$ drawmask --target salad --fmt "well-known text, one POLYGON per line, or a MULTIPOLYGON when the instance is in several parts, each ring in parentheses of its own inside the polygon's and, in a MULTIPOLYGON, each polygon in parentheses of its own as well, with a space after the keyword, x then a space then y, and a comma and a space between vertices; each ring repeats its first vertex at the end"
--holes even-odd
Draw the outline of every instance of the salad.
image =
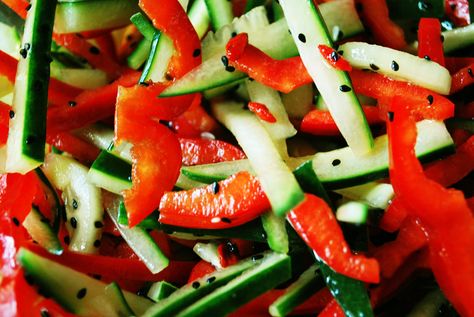
POLYGON ((474 167, 474 90, 474 46, 473 2, 465 0, 63 0, 1 0, 0 9, 0 316, 317 316, 474 316, 474 208, 472 171, 474 167))

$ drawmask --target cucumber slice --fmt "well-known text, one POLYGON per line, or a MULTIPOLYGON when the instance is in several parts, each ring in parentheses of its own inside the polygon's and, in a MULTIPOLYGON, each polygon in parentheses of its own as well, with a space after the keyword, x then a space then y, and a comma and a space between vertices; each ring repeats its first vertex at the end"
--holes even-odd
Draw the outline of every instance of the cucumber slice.
POLYGON ((353 152, 359 155, 369 153, 373 146, 373 140, 371 132, 357 97, 353 91, 351 82, 347 73, 329 66, 317 48, 321 44, 332 47, 333 45, 324 21, 318 9, 313 2, 305 0, 282 0, 280 3, 287 19, 289 27, 303 62, 328 106, 330 112, 343 136, 353 152))
MULTIPOLYGON (((52 297, 63 307, 70 312, 82 316, 113 316, 121 317, 115 309, 114 304, 106 300, 101 301, 101 305, 97 305, 96 300, 97 297, 105 298, 105 292, 106 284, 93 278, 50 260, 42 257, 28 250, 21 248, 17 255, 17 259, 20 264, 28 275, 38 284, 42 292, 52 297), (110 312, 116 312, 111 315, 110 312)), ((151 301, 126 291, 122 293, 137 316, 141 314, 151 305, 151 301)))
POLYGON ((435 62, 424 59, 410 54, 385 47, 361 42, 347 42, 338 48, 343 51, 343 56, 353 67, 361 69, 372 69, 384 75, 400 80, 407 81, 445 95, 449 94, 451 86, 451 77, 449 72, 446 68, 435 62))
POLYGON ((440 316, 440 310, 442 305, 448 302, 446 298, 440 289, 437 289, 430 292, 407 314, 407 317, 417 317, 440 316))
POLYGON ((106 73, 98 69, 81 69, 75 68, 53 67, 52 65, 51 72, 51 77, 55 78, 72 86, 83 89, 88 90, 98 88, 106 85, 110 82, 106 73))
MULTIPOLYGON (((209 274, 193 282, 182 287, 166 298, 153 305, 142 317, 161 317, 176 316, 177 313, 194 303, 199 299, 215 290, 217 288, 228 283, 228 282, 241 274, 246 270, 265 261, 269 261, 276 256, 281 256, 266 252, 260 255, 245 259, 221 271, 217 271, 209 274)), ((213 313, 207 316, 215 316, 213 313)))
POLYGON ((323 3, 318 6, 320 12, 326 24, 327 28, 333 42, 339 41, 344 38, 348 38, 364 32, 364 27, 360 19, 354 4, 354 0, 335 0, 323 3))
POLYGON ((286 289, 285 293, 269 306, 269 312, 271 316, 280 317, 286 316, 296 307, 301 304, 319 290, 325 286, 324 280, 319 270, 318 265, 314 264, 301 274, 299 278, 286 289))
POLYGON ((150 49, 152 42, 145 38, 140 41, 135 49, 127 58, 127 65, 131 68, 137 70, 145 63, 149 55, 150 49))
POLYGON ((108 151, 103 150, 92 165, 88 173, 88 179, 91 183, 112 193, 120 195, 125 190, 131 188, 132 184, 131 175, 131 165, 119 157, 108 151))
POLYGON ((284 217, 280 217, 269 211, 261 216, 262 225, 265 231, 267 239, 267 242, 271 250, 280 253, 287 254, 289 251, 289 243, 288 234, 286 230, 286 221, 284 217))
POLYGON ((223 102, 212 105, 213 112, 218 120, 226 126, 233 134, 248 157, 251 164, 256 173, 269 200, 273 211, 278 215, 283 216, 288 211, 299 203, 304 199, 304 194, 291 171, 282 159, 272 140, 265 129, 261 124, 254 114, 242 108, 242 104, 231 102, 223 102))
MULTIPOLYGON (((106 300, 108 300, 114 308, 114 311, 120 316, 134 316, 136 315, 132 310, 125 297, 120 287, 116 282, 112 282, 112 283, 106 286, 104 290, 106 300)), ((103 296, 98 296, 96 299, 96 303, 99 305, 103 305, 103 296)))
POLYGON ((361 201, 365 203, 374 208, 377 208, 385 210, 387 208, 394 196, 393 186, 390 184, 382 183, 370 182, 365 184, 355 186, 336 190, 335 192, 349 199, 361 201))
POLYGON ((294 118, 301 119, 309 112, 314 109, 313 102, 313 89, 312 84, 308 84, 297 88, 287 94, 282 94, 281 98, 287 113, 290 118, 294 118))
POLYGON ((205 35, 208 30, 210 22, 210 18, 205 1, 206 0, 195 0, 192 4, 188 12, 188 16, 197 33, 199 38, 201 38, 205 35))
MULTIPOLYGON (((21 41, 20 37, 16 29, 12 26, 10 26, 4 23, 0 22, 0 37, 3 39, 0 42, 0 50, 4 52, 18 60, 20 57, 19 53, 21 41)), ((0 21, 4 21, 1 18, 0 21)))
POLYGON ((114 133, 113 129, 105 125, 98 123, 96 123, 89 126, 74 131, 74 133, 79 137, 94 145, 98 148, 102 150, 108 149, 113 141, 114 137, 114 133))
POLYGON ((98 0, 78 1, 70 0, 68 1, 59 1, 56 11, 56 18, 54 28, 56 33, 74 33, 87 31, 102 30, 122 27, 128 24, 132 15, 139 11, 138 2, 135 0, 98 0))
POLYGON ((66 208, 67 228, 71 236, 71 242, 68 249, 78 252, 87 253, 96 253, 100 244, 100 240, 102 233, 102 229, 95 226, 95 222, 103 222, 103 212, 101 190, 87 181, 88 169, 73 159, 62 155, 50 153, 46 158, 44 166, 44 172, 55 187, 62 191, 62 197, 66 208))
POLYGON ((232 280, 226 285, 219 288, 210 294, 197 301, 179 313, 177 317, 218 316, 224 316, 253 299, 291 278, 291 260, 289 256, 281 254, 272 254, 263 259, 262 261, 232 280))
POLYGON ((219 269, 223 268, 220 261, 219 257, 218 248, 218 244, 213 242, 203 243, 205 242, 197 242, 193 248, 193 251, 203 260, 212 264, 215 268, 219 269))
POLYGON ((337 208, 336 215, 337 220, 343 222, 355 224, 366 224, 369 212, 367 204, 355 201, 351 201, 341 205, 337 208))
POLYGON ((228 24, 232 22, 233 17, 232 6, 231 2, 226 0, 205 0, 210 19, 211 25, 214 30, 217 30, 223 26, 228 24))
POLYGON ((169 265, 169 260, 163 253, 157 244, 146 230, 138 226, 131 228, 126 227, 119 224, 118 221, 119 208, 125 208, 120 197, 109 193, 104 193, 104 203, 105 209, 123 238, 131 248, 153 274, 159 273, 169 265))
POLYGON ((50 253, 58 255, 62 254, 63 249, 59 240, 57 236, 51 226, 48 219, 44 217, 38 209, 34 207, 32 207, 31 211, 23 221, 23 225, 33 240, 50 252, 50 253))
POLYGON ((52 30, 56 1, 38 0, 33 2, 31 7, 27 14, 22 42, 21 58, 18 64, 14 90, 14 97, 12 110, 15 115, 10 121, 9 136, 7 143, 7 150, 6 171, 11 172, 16 172, 24 174, 39 166, 44 161, 46 134, 46 118, 48 89, 50 73, 50 53, 52 30))
POLYGON ((143 14, 139 12, 131 16, 130 20, 136 27, 144 37, 147 40, 151 42, 156 31, 157 31, 150 20, 143 14))
POLYGON ((178 288, 171 284, 165 281, 159 281, 161 282, 157 282, 153 283, 149 290, 147 294, 147 296, 155 302, 157 302, 163 299, 168 297, 178 289, 178 288))

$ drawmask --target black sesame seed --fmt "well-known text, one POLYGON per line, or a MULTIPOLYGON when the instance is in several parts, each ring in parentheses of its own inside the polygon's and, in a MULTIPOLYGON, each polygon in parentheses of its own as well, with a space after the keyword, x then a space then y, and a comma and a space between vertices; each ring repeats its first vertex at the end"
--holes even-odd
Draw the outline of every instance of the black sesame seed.
POLYGON ((369 63, 370 68, 375 71, 379 70, 379 67, 376 65, 371 63, 370 65, 369 63))
POLYGON ((233 38, 237 36, 237 31, 236 33, 235 31, 231 33, 231 37, 233 38))
POLYGON ((343 50, 339 50, 338 53, 338 54, 342 56, 344 53, 344 51, 343 50))
POLYGON ((234 72, 235 71, 235 67, 231 66, 228 66, 224 69, 228 72, 234 72))
POLYGON ((339 60, 339 56, 336 51, 333 51, 330 56, 331 60, 335 62, 337 62, 339 60))
POLYGON ((40 316, 43 317, 50 317, 50 315, 47 309, 43 308, 42 308, 40 312, 40 316))
POLYGON ((72 205, 73 209, 77 209, 78 207, 78 202, 74 199, 73 198, 72 205))
POLYGON ((445 39, 443 35, 441 35, 440 38, 441 42, 444 42, 445 39))
POLYGON ((133 37, 130 33, 128 36, 127 34, 126 40, 128 41, 132 41, 133 39, 133 37))
POLYGON ((390 111, 388 111, 387 114, 388 120, 391 122, 393 122, 394 118, 394 112, 390 111))
POLYGON ((336 37, 336 41, 338 41, 342 39, 343 39, 344 35, 343 31, 339 30, 338 29, 338 33, 336 37))
POLYGON ((77 219, 75 217, 71 217, 70 222, 71 225, 73 229, 76 229, 77 227, 77 219))
POLYGON ((92 274, 92 277, 97 280, 101 280, 102 278, 102 276, 98 274, 92 274))
POLYGON ((174 79, 172 75, 168 73, 165 74, 165 79, 168 81, 172 81, 174 79))
POLYGON ((391 65, 391 69, 394 71, 398 71, 399 69, 399 65, 396 61, 392 61, 391 65))
POLYGON ((29 49, 30 51, 31 45, 30 43, 29 43, 25 43, 24 45, 24 49, 28 51, 29 49))
POLYGON ((424 58, 425 60, 430 61, 431 61, 431 58, 427 55, 425 55, 424 58))
POLYGON ((351 88, 349 86, 345 85, 341 85, 339 88, 340 91, 343 92, 350 92, 351 90, 351 88))
POLYGON ((34 136, 27 136, 26 141, 25 139, 26 144, 31 144, 35 143, 36 139, 36 137, 34 136))
POLYGON ((28 4, 26 8, 26 11, 29 11, 31 9, 32 5, 30 4, 28 4))
POLYGON ((231 223, 231 220, 228 218, 224 217, 220 219, 222 220, 221 221, 225 223, 231 223))
POLYGON ((332 166, 337 166, 341 164, 341 160, 339 159, 334 159, 332 162, 332 166))
POLYGON ((16 227, 20 226, 20 224, 19 220, 15 217, 13 217, 12 220, 15 226, 18 226, 16 227))
POLYGON ((248 80, 252 82, 253 81, 255 80, 251 77, 249 77, 248 80))
POLYGON ((355 6, 357 11, 360 12, 363 10, 363 6, 362 3, 356 3, 356 4, 355 6))
POLYGON ((77 299, 82 299, 86 296, 87 292, 87 289, 85 288, 83 288, 79 290, 76 295, 77 299))
POLYGON ((25 272, 24 274, 24 278, 26 282, 30 285, 33 285, 34 284, 34 280, 32 276, 29 274, 25 272))
POLYGON ((93 247, 99 248, 101 244, 101 241, 99 240, 95 240, 93 244, 95 246, 93 247))
POLYGON ((95 221, 94 224, 95 228, 100 228, 104 227, 104 224, 100 221, 95 221))
POLYGON ((67 245, 71 244, 70 243, 70 237, 66 235, 64 238, 64 243, 67 245))
POLYGON ((210 284, 216 280, 216 277, 212 276, 213 277, 210 277, 206 280, 207 284, 210 284))
POLYGON ((40 219, 40 222, 45 223, 49 223, 49 220, 47 218, 43 217, 40 219))
POLYGON ((239 255, 239 250, 236 244, 235 244, 230 241, 227 241, 225 245, 225 250, 230 254, 234 254, 239 255))
POLYGON ((194 50, 193 53, 193 57, 197 57, 200 56, 201 52, 202 51, 198 48, 194 50))
POLYGON ((263 255, 262 254, 258 254, 253 256, 252 255, 252 260, 255 261, 263 258, 263 255))
POLYGON ((229 63, 227 56, 225 56, 225 55, 221 57, 221 61, 224 66, 224 67, 228 67, 229 63))
POLYGON ((429 105, 432 105, 433 104, 434 98, 432 95, 428 95, 427 98, 427 99, 429 103, 429 105))
POLYGON ((457 5, 456 3, 451 3, 450 6, 451 10, 455 10, 457 5))
POLYGON ((15 114, 16 113, 12 110, 10 110, 9 112, 9 116, 12 120, 14 118, 15 114))
POLYGON ((467 72, 472 79, 474 76, 472 69, 473 68, 469 68, 468 67, 467 72))
POLYGON ((219 184, 218 182, 214 182, 212 185, 212 189, 214 194, 217 194, 218 193, 220 188, 219 189, 219 184))
POLYGON ((194 282, 193 281, 192 286, 194 289, 198 289, 200 287, 200 283, 198 282, 194 282))
POLYGON ((140 84, 139 85, 144 87, 148 87, 149 85, 149 83, 142 81, 138 83, 140 84))
POLYGON ((21 56, 22 57, 26 59, 27 55, 27 49, 26 51, 23 47, 22 49, 20 49, 19 53, 21 56))
POLYGON ((96 55, 100 54, 100 50, 96 47, 95 46, 91 46, 89 49, 89 52, 94 55, 96 55))
POLYGON ((303 33, 299 33, 301 34, 298 34, 298 38, 302 43, 306 43, 306 38, 304 34, 303 33))

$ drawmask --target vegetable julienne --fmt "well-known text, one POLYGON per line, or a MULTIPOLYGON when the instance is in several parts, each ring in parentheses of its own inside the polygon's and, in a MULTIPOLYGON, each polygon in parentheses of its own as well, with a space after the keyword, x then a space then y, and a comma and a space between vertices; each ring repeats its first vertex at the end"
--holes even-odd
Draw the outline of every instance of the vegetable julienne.
POLYGON ((472 210, 472 171, 474 167, 474 143, 472 113, 473 56, 449 57, 453 50, 470 45, 472 10, 462 1, 434 1, 433 6, 402 0, 262 1, 216 0, 83 0, 1 0, 0 5, 0 223, 0 316, 273 316, 300 315, 341 316, 408 315, 426 308, 436 316, 440 308, 462 316, 473 316, 474 276, 474 220, 472 210), (417 42, 412 45, 408 29, 412 23, 419 25, 417 42), (447 24, 444 14, 455 29, 441 33, 447 24), (417 269, 433 272, 420 279, 417 269))

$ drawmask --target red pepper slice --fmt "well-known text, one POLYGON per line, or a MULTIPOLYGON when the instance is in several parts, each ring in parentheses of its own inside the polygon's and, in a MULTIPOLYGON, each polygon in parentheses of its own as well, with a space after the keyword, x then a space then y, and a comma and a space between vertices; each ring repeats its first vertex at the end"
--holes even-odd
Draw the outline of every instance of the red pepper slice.
POLYGON ((172 121, 171 122, 172 127, 175 132, 181 137, 193 138, 200 137, 202 132, 210 132, 218 129, 218 124, 215 119, 206 112, 203 108, 201 104, 201 95, 198 94, 193 101, 187 110, 181 115, 172 121))
POLYGON ((217 249, 220 265, 224 268, 237 263, 239 260, 239 255, 234 251, 233 250, 234 246, 229 242, 230 244, 226 243, 223 243, 219 244, 217 249))
POLYGON ((220 140, 198 139, 190 139, 180 138, 179 140, 182 152, 182 164, 188 166, 194 165, 216 163, 220 162, 237 160, 245 158, 245 154, 238 148, 229 143, 220 140))
POLYGON ((446 68, 449 70, 450 74, 456 73, 458 71, 463 68, 472 64, 474 64, 474 57, 445 57, 446 68))
POLYGON ((337 299, 332 299, 323 310, 319 313, 318 317, 344 317, 345 313, 336 300, 337 299))
POLYGON ((377 43, 394 49, 401 50, 405 48, 407 44, 404 38, 404 31, 396 24, 390 20, 388 7, 385 0, 357 0, 356 2, 361 9, 359 13, 362 19, 366 24, 372 33, 377 43))
POLYGON ((254 113, 262 120, 271 123, 275 123, 276 119, 266 106, 266 105, 256 102, 249 102, 248 105, 249 110, 254 113))
POLYGON ((130 24, 132 25, 127 26, 124 31, 117 49, 117 53, 119 60, 123 61, 135 50, 139 42, 143 37, 139 30, 138 30, 134 24, 130 24))
POLYGON ((399 198, 395 197, 390 204, 384 214, 379 224, 380 228, 388 232, 394 232, 398 230, 405 219, 407 215, 407 211, 402 202, 399 198))
POLYGON ((396 194, 401 199, 411 215, 420 220, 421 225, 425 228, 429 238, 430 260, 434 274, 443 292, 461 315, 467 316, 472 315, 472 298, 474 298, 474 253, 465 251, 474 249, 474 217, 466 202, 462 192, 451 189, 447 189, 426 177, 414 153, 414 147, 416 140, 416 128, 415 121, 410 117, 399 98, 394 98, 391 109, 393 113, 387 123, 388 129, 390 157, 390 178, 396 194))
POLYGON ((105 119, 114 115, 115 107, 117 96, 118 87, 123 86, 128 87, 136 84, 141 74, 137 72, 130 72, 123 75, 111 84, 92 90, 85 91, 73 99, 69 99, 66 103, 48 109, 47 123, 49 130, 55 132, 68 131, 86 126, 100 120, 105 119))
POLYGON ((461 69, 454 74, 452 75, 451 94, 458 92, 474 83, 474 63, 471 64, 461 69))
POLYGON ((288 219, 296 231, 300 236, 318 255, 321 259, 335 271, 346 276, 356 279, 371 283, 378 283, 380 278, 379 266, 377 260, 367 258, 362 255, 356 255, 352 254, 333 213, 330 208, 323 200, 316 196, 310 194, 306 194, 306 199, 288 214, 288 219))
POLYGON ((47 134, 47 142, 60 150, 68 153, 80 161, 89 164, 93 162, 96 159, 100 152, 98 148, 91 144, 68 132, 62 132, 57 134, 47 134))
POLYGON ((418 56, 421 58, 428 58, 433 61, 438 63, 443 66, 445 66, 445 62, 443 45, 441 37, 441 26, 440 21, 436 18, 421 18, 419 23, 418 32, 418 56))
POLYGON ((344 71, 350 71, 352 70, 352 66, 334 49, 333 48, 326 45, 318 45, 318 48, 322 56, 325 58, 327 62, 335 68, 344 71))
POLYGON ((170 75, 174 78, 179 78, 201 63, 201 47, 199 38, 186 13, 180 3, 176 0, 140 0, 139 4, 141 9, 148 15, 157 29, 163 32, 172 39, 175 49, 175 54, 170 62, 169 71, 170 75))
MULTIPOLYGON (((340 132, 333 119, 329 111, 323 110, 315 109, 306 114, 301 123, 300 130, 303 132, 312 134, 317 135, 340 135, 340 132)), ((382 123, 383 121, 380 117, 378 108, 371 106, 363 106, 362 108, 369 124, 371 125, 378 124, 382 123)))
POLYGON ((0 175, 0 209, 4 213, 16 218, 15 222, 22 223, 25 218, 31 210, 31 206, 37 187, 37 180, 34 172, 30 172, 24 175, 14 173, 4 174, 0 175))
POLYGON ((247 222, 257 217, 270 208, 269 202, 263 191, 257 178, 251 175, 247 172, 240 172, 224 180, 205 187, 193 189, 187 191, 169 192, 164 194, 160 203, 160 222, 181 227, 212 229, 227 228, 237 226, 247 222))
POLYGON ((8 105, 0 101, 0 145, 6 144, 8 137, 9 127, 10 113, 11 107, 8 105))
MULTIPOLYGON (((473 21, 470 21, 470 10, 472 10, 469 5, 470 0, 445 0, 445 8, 446 14, 450 21, 453 21, 456 26, 464 26, 468 25, 473 21)), ((472 1, 471 4, 472 6, 472 1)))
POLYGON ((247 73, 252 78, 266 85, 282 92, 287 93, 298 87, 313 81, 307 72, 305 67, 299 57, 295 57, 282 60, 275 60, 257 48, 248 43, 248 35, 245 33, 240 33, 229 41, 226 47, 226 54, 229 60, 230 64, 239 70, 247 73))
POLYGON ((204 276, 213 272, 216 270, 214 266, 208 262, 203 260, 201 260, 194 266, 189 275, 188 282, 187 281, 188 284, 200 278, 204 277, 204 276))

